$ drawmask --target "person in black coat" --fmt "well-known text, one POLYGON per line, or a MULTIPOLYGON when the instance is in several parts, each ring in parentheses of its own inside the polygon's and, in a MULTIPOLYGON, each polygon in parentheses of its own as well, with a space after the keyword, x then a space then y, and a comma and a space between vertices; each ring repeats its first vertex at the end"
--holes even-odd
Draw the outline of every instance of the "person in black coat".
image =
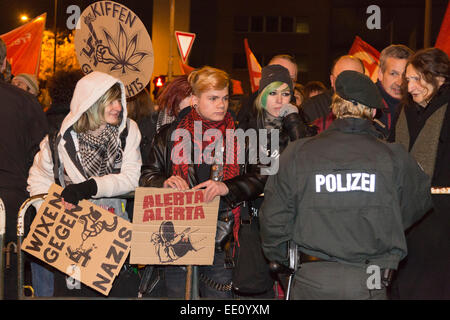
MULTIPOLYGON (((6 212, 6 226, 5 243, 16 242, 17 216, 20 206, 29 196, 26 189, 29 168, 32 164, 35 153, 39 150, 39 144, 49 129, 43 110, 35 97, 19 88, 0 80, 0 95, 2 103, 0 111, 0 197, 4 203, 6 212)), ((11 267, 5 271, 5 299, 17 299, 17 272, 16 261, 13 257, 11 267)))
MULTIPOLYGON (((215 170, 213 164, 208 164, 204 154, 200 154, 201 158, 188 159, 188 154, 171 151, 187 142, 195 147, 202 143, 204 149, 212 142, 206 137, 201 143, 193 132, 195 125, 200 124, 202 135, 208 135, 207 131, 213 128, 220 131, 225 138, 227 130, 235 130, 234 120, 227 111, 228 105, 230 78, 224 71, 206 66, 191 73, 188 80, 192 88, 192 107, 185 108, 178 115, 176 121, 161 127, 154 139, 148 160, 144 160, 139 185, 146 187, 157 187, 172 188, 181 190, 205 188, 205 202, 211 202, 216 196, 220 197, 215 250, 213 265, 199 267, 200 277, 204 280, 199 283, 200 295, 204 298, 216 298, 227 299, 232 298, 231 285, 231 270, 223 264, 228 262, 229 252, 226 245, 227 239, 237 237, 240 215, 244 209, 243 202, 256 198, 263 191, 263 184, 255 166, 250 166, 247 162, 243 164, 238 161, 240 145, 235 141, 231 143, 229 139, 220 140, 223 144, 216 147, 222 147, 222 170, 215 170), (189 139, 172 141, 171 137, 175 130, 190 133, 189 139), (233 153, 233 161, 227 162, 229 153, 233 153)), ((165 280, 167 296, 171 298, 184 296, 185 271, 179 267, 165 266, 165 280)), ((219 157, 219 153, 215 153, 214 158, 219 157)))
MULTIPOLYGON (((289 102, 294 95, 294 91, 288 70, 280 65, 268 65, 262 69, 262 75, 258 92, 254 104, 255 116, 247 121, 239 124, 239 128, 246 130, 257 130, 259 139, 258 144, 259 153, 273 159, 278 157, 284 150, 290 142, 308 136, 316 135, 310 132, 310 128, 302 119, 298 108, 289 102), (268 130, 267 143, 261 141, 260 130, 268 130), (278 138, 278 142, 274 139, 273 134, 278 138), (271 144, 277 142, 275 146, 271 144)), ((237 259, 259 259, 259 265, 253 269, 253 273, 249 278, 252 283, 246 283, 245 279, 238 277, 234 280, 237 293, 243 296, 257 298, 274 298, 273 284, 276 277, 269 271, 269 261, 262 256, 262 249, 260 248, 261 255, 259 256, 254 253, 250 255, 237 257, 237 259)), ((258 212, 264 198, 262 195, 249 203, 249 215, 242 218, 245 225, 247 220, 254 224, 259 225, 258 218, 258 212)), ((279 166, 274 166, 266 172, 273 175, 279 166)), ((263 175, 261 180, 265 183, 270 175, 263 175)), ((282 281, 285 290, 286 281, 282 281)), ((243 264, 245 260, 238 263, 243 264)), ((250 264, 247 260, 245 263, 250 264)))
POLYGON ((394 282, 393 291, 393 297, 403 299, 450 299, 450 278, 449 274, 450 266, 450 196, 448 192, 450 184, 450 60, 446 53, 436 48, 427 48, 419 51, 408 60, 402 86, 403 96, 403 103, 390 139, 402 144, 420 164, 428 175, 432 178, 431 185, 437 188, 447 188, 447 194, 433 194, 434 209, 427 214, 424 219, 409 230, 407 236, 409 253, 407 258, 400 267, 397 278, 394 282))

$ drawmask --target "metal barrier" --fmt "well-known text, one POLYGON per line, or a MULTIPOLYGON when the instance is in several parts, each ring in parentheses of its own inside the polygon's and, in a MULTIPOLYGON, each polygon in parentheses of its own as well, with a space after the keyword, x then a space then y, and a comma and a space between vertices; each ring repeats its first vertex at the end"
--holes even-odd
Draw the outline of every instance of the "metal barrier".
MULTIPOLYGON (((47 194, 40 194, 28 198, 21 206, 18 213, 17 228, 17 256, 18 280, 17 278, 18 299, 20 300, 29 298, 24 295, 24 289, 28 289, 32 291, 32 296, 34 299, 33 288, 30 286, 24 286, 24 254, 21 249, 22 243, 24 239, 25 229, 24 221, 26 212, 30 206, 39 201, 45 200, 47 194)), ((187 266, 191 270, 187 275, 185 297, 186 300, 195 300, 199 299, 198 272, 198 266, 187 266)), ((134 192, 132 192, 121 196, 118 198, 129 199, 134 199, 134 192)), ((65 297, 64 298, 58 297, 50 297, 50 299, 69 299, 73 300, 75 298, 65 297)), ((137 295, 135 299, 149 299, 154 300, 159 298, 138 298, 137 295)), ((129 300, 134 298, 122 298, 129 300)), ((103 298, 96 298, 99 299, 107 299, 107 297, 103 298)), ((119 298, 113 298, 116 299, 121 299, 119 298)), ((2 271, 1 275, 3 275, 2 271)))
POLYGON ((31 205, 36 202, 44 200, 47 194, 40 194, 31 197, 26 200, 21 206, 18 213, 17 228, 17 257, 18 279, 17 283, 18 297, 19 300, 24 299, 23 289, 25 289, 24 284, 24 254, 21 249, 22 244, 24 236, 25 230, 24 220, 26 212, 31 205))
POLYGON ((3 300, 4 296, 4 272, 5 268, 4 253, 5 238, 6 224, 6 212, 4 204, 2 199, 0 197, 0 300, 3 300))

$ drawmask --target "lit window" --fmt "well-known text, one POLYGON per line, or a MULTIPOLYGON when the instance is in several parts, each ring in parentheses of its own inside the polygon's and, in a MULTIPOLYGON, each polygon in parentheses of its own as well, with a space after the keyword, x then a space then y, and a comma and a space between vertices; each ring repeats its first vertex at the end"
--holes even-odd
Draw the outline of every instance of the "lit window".
POLYGON ((298 33, 305 34, 309 34, 310 32, 309 22, 304 18, 300 18, 298 16, 296 19, 296 23, 295 32, 298 33))

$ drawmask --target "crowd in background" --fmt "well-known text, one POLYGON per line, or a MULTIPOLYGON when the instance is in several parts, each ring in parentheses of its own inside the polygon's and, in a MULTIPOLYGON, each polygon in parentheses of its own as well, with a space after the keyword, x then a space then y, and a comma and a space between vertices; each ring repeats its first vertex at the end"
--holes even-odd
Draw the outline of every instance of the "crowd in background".
MULTIPOLYGON (((432 206, 422 188, 427 185, 425 175, 430 179, 432 187, 450 187, 450 60, 444 52, 434 47, 414 52, 404 45, 390 45, 381 52, 377 83, 366 83, 364 63, 354 56, 344 55, 335 60, 330 71, 330 88, 317 80, 301 85, 295 58, 287 54, 275 55, 263 70, 258 90, 243 97, 232 96, 230 76, 223 70, 207 66, 195 70, 189 75, 178 76, 164 86, 154 100, 145 88, 136 96, 127 99, 121 80, 98 71, 84 76, 81 71, 57 72, 46 86, 52 101, 45 113, 37 98, 40 86, 35 76, 28 74, 11 75, 0 80, 0 148, 2 156, 0 163, 0 194, 7 211, 6 243, 16 240, 16 218, 19 207, 28 197, 46 192, 52 183, 57 182, 64 188, 62 196, 68 209, 83 199, 89 199, 132 222, 132 202, 120 199, 120 195, 133 191, 138 186, 174 188, 180 190, 204 188, 206 201, 220 197, 216 243, 213 265, 200 267, 200 296, 204 298, 274 298, 287 292, 288 284, 286 276, 270 268, 270 261, 287 264, 286 258, 273 251, 272 229, 289 235, 307 248, 298 252, 304 256, 305 270, 314 266, 306 263, 311 257, 320 262, 338 262, 344 266, 356 264, 365 257, 383 257, 388 252, 396 257, 382 268, 397 270, 382 289, 387 295, 347 295, 342 293, 342 286, 334 291, 343 295, 315 295, 297 289, 309 281, 302 275, 295 275, 294 298, 337 298, 450 299, 450 248, 449 229, 450 195, 432 195, 432 206), (399 239, 386 244, 382 251, 376 242, 363 252, 333 256, 333 249, 319 247, 327 233, 352 232, 335 229, 323 230, 313 247, 305 230, 284 230, 274 213, 275 194, 299 182, 282 180, 283 174, 262 174, 269 167, 260 163, 225 163, 216 177, 211 164, 178 164, 169 156, 180 141, 171 141, 172 133, 179 128, 193 133, 194 121, 202 121, 202 133, 211 128, 220 130, 224 136, 227 129, 268 129, 269 135, 265 143, 258 140, 257 146, 270 158, 281 158, 281 163, 291 165, 286 158, 297 159, 292 149, 308 150, 308 161, 303 160, 295 170, 305 170, 328 156, 320 151, 340 144, 339 140, 325 140, 338 129, 364 136, 368 133, 358 127, 359 123, 349 124, 347 118, 364 119, 364 126, 370 125, 373 147, 363 151, 377 161, 391 157, 409 164, 409 156, 420 164, 425 176, 416 179, 420 186, 403 177, 394 191, 405 198, 384 200, 401 204, 401 214, 388 223, 400 224, 388 237, 399 239), (424 203, 406 202, 403 188, 423 197, 424 203), (273 146, 269 141, 274 129, 279 135, 279 146, 273 146), (388 151, 391 143, 401 144, 407 152, 388 151), (354 111, 352 106, 366 105, 368 111, 354 111), (245 241, 255 241, 259 247, 246 247, 245 241), (255 240, 250 226, 263 236, 255 240), (268 216, 275 225, 264 224, 268 216), (264 193, 269 191, 270 197, 265 200, 264 193), (307 145, 321 146, 317 150, 307 145), (345 129, 339 127, 344 119, 345 129), (414 219, 408 215, 415 211, 414 219), (300 239, 294 233, 305 236, 300 239)), ((64 274, 30 257, 33 288, 37 296, 96 296, 100 294, 83 285, 81 290, 67 290, 64 274)), ((161 266, 153 270, 151 289, 145 295, 155 297, 184 298, 187 268, 180 266, 161 266)), ((111 297, 135 297, 145 269, 125 263, 110 292, 111 297)), ((6 299, 17 298, 16 267, 14 263, 5 271, 6 299)), ((0 40, 0 74, 6 70, 6 48, 0 40)), ((285 210, 304 210, 303 202, 299 201, 285 210)), ((383 226, 380 215, 372 215, 376 228, 383 226)), ((310 194, 308 207, 322 207, 310 194)), ((316 267, 315 272, 334 273, 328 269, 316 267)), ((322 284, 329 287, 334 280, 327 279, 322 284)), ((227 150, 229 142, 225 141, 222 150, 227 150)), ((296 219, 287 224, 297 225, 296 219)), ((345 271, 347 277, 354 269, 345 271)), ((351 245, 343 240, 342 246, 351 245)))

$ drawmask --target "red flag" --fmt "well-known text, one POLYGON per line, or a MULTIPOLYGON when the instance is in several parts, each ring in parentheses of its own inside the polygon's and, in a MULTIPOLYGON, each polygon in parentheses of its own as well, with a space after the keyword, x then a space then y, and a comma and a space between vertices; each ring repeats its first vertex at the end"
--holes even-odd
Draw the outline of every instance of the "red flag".
POLYGON ((42 38, 46 20, 46 12, 26 24, 0 36, 4 41, 7 47, 7 58, 11 65, 11 71, 14 76, 21 73, 25 73, 37 75, 39 68, 40 57, 42 38))
POLYGON ((183 75, 188 75, 194 70, 196 69, 192 67, 183 63, 184 62, 179 61, 180 65, 180 69, 183 75))
POLYGON ((245 50, 246 54, 249 73, 251 88, 252 92, 254 92, 258 90, 259 84, 259 82, 261 78, 261 71, 262 69, 256 58, 250 49, 248 45, 248 41, 245 37, 244 42, 245 50))
MULTIPOLYGON (((243 94, 244 94, 242 87, 241 81, 231 79, 232 85, 232 91, 234 95, 243 94)), ((180 61, 180 68, 183 75, 189 74, 191 74, 189 73, 196 69, 192 67, 188 65, 187 65, 180 61)))
POLYGON ((242 87, 241 81, 237 80, 231 79, 232 85, 232 89, 233 95, 243 95, 244 93, 242 87))
POLYGON ((351 48, 348 53, 362 60, 364 64, 366 70, 365 74, 370 77, 372 81, 376 82, 378 77, 378 66, 379 62, 380 52, 361 39, 360 37, 356 36, 351 48))
POLYGON ((436 41, 435 46, 436 47, 442 50, 447 53, 448 56, 450 56, 450 2, 447 7, 446 11, 441 27, 439 34, 436 41))

